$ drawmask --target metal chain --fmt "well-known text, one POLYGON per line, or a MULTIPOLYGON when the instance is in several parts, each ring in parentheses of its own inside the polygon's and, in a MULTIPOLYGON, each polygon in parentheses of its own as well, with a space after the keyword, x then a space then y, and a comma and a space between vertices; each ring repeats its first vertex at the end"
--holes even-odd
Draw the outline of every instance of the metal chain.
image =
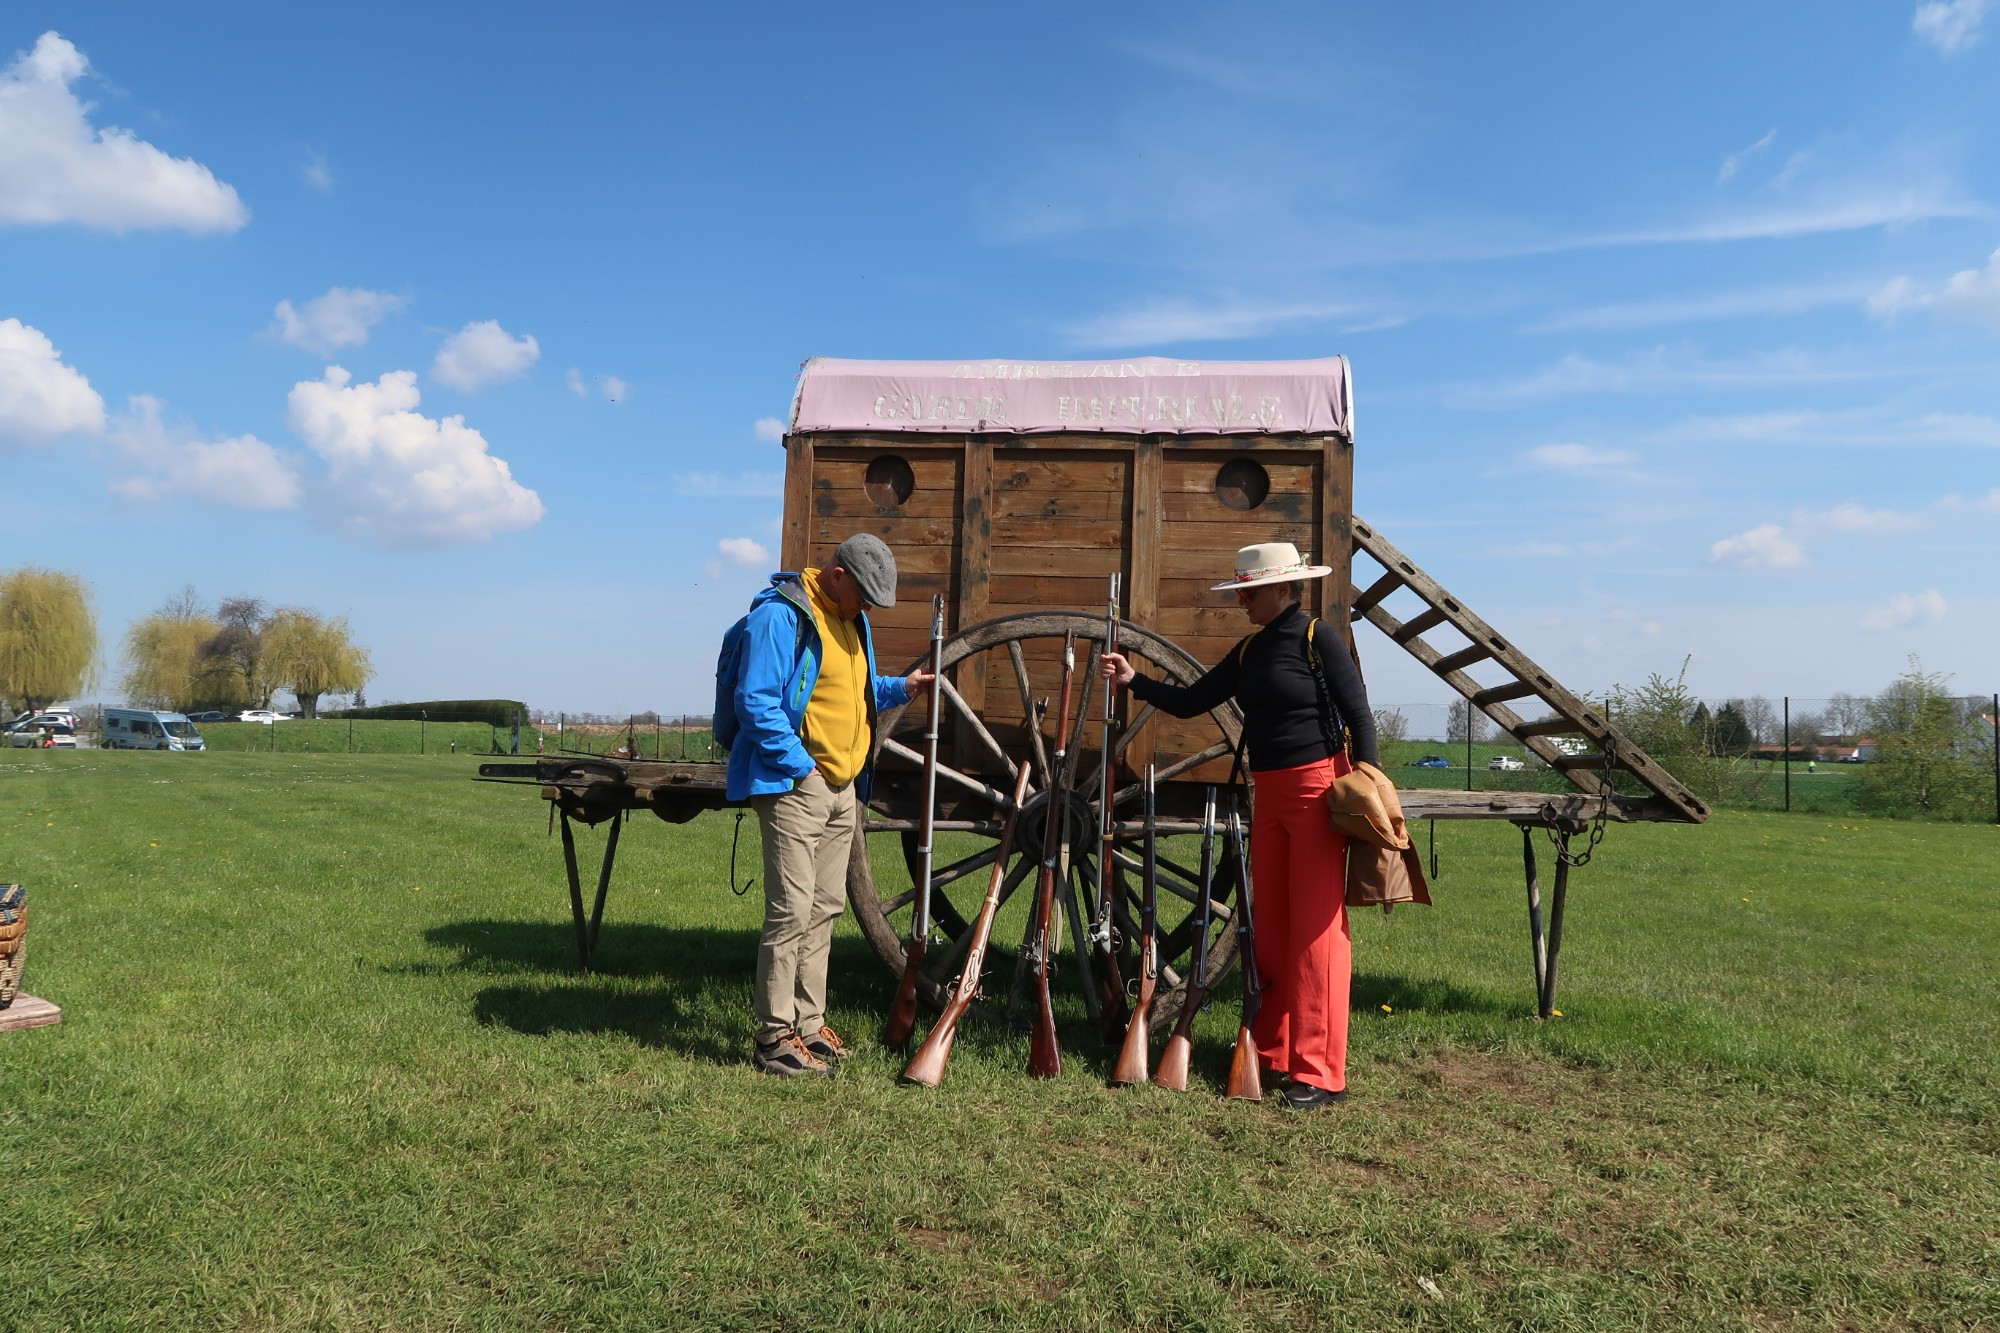
POLYGON ((1605 834, 1612 793, 1612 776, 1614 769, 1614 743, 1608 734, 1602 744, 1604 762, 1599 808, 1589 825, 1585 849, 1580 853, 1569 851, 1570 833, 1557 827, 1553 818, 1546 821, 1545 830, 1557 860, 1570 868, 1581 868, 1590 862, 1605 834))

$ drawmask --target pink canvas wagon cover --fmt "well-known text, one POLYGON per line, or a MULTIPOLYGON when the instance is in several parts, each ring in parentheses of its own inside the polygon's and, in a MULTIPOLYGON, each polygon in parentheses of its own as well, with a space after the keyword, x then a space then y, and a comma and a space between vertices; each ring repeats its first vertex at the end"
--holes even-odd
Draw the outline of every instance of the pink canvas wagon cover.
POLYGON ((1320 359, 1264 362, 1184 360, 1154 357, 1109 361, 878 361, 813 358, 803 366, 792 410, 791 431, 920 431, 961 433, 1284 434, 1352 436, 1351 374, 1344 355, 1320 359))

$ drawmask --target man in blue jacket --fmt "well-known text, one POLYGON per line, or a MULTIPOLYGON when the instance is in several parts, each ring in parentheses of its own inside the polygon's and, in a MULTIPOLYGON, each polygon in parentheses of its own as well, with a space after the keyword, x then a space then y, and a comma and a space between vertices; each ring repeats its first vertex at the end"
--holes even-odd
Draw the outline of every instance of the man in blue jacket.
POLYGON ((728 756, 728 797, 751 803, 762 831, 766 909, 755 974, 756 1068, 776 1075, 828 1075, 849 1052, 825 1020, 827 970, 834 924, 843 910, 848 862, 858 836, 877 716, 930 687, 934 677, 919 668, 907 677, 878 676, 864 606, 893 607, 898 573, 892 553, 878 537, 860 533, 842 542, 825 568, 779 573, 754 600, 746 622, 734 704, 739 731, 728 756))

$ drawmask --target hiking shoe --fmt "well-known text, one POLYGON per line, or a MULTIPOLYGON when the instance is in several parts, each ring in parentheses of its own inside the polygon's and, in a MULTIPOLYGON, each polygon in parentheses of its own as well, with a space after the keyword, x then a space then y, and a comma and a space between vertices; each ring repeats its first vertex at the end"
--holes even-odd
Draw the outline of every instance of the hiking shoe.
POLYGON ((759 1043, 754 1050, 753 1065, 761 1073, 787 1077, 810 1075, 825 1077, 833 1073, 831 1066, 810 1052, 801 1041, 796 1031, 789 1031, 771 1043, 759 1043))
POLYGON ((822 1025, 815 1036, 800 1038, 805 1050, 821 1061, 830 1065, 846 1060, 853 1053, 844 1044, 836 1032, 829 1026, 822 1025))
POLYGON ((1314 1109, 1345 1101, 1347 1092, 1322 1089, 1296 1080, 1287 1085, 1282 1094, 1283 1104, 1289 1108, 1299 1110, 1314 1109))

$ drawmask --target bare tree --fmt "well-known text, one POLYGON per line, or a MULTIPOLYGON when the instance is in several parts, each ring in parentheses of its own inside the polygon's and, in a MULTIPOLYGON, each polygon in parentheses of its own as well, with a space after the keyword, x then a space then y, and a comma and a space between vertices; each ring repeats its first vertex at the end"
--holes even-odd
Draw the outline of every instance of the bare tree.
POLYGON ((215 701, 267 708, 275 686, 262 671, 263 631, 267 620, 263 600, 252 597, 225 599, 217 609, 218 633, 203 647, 203 655, 209 663, 212 675, 229 683, 228 698, 215 701))
POLYGON ((0 699, 16 701, 28 712, 81 692, 93 679, 99 637, 86 586, 76 575, 30 567, 0 578, 0 699))
POLYGON ((1783 726, 1779 710, 1767 697, 1755 696, 1750 698, 1733 701, 1755 741, 1761 745, 1773 745, 1782 742, 1783 726))
POLYGON ((1408 740, 1409 720, 1399 708, 1374 709, 1373 715, 1379 740, 1400 742, 1408 740))
POLYGON ((1827 702, 1825 710, 1825 724, 1831 737, 1851 741, 1860 737, 1872 726, 1872 701, 1846 692, 1834 694, 1827 702))

